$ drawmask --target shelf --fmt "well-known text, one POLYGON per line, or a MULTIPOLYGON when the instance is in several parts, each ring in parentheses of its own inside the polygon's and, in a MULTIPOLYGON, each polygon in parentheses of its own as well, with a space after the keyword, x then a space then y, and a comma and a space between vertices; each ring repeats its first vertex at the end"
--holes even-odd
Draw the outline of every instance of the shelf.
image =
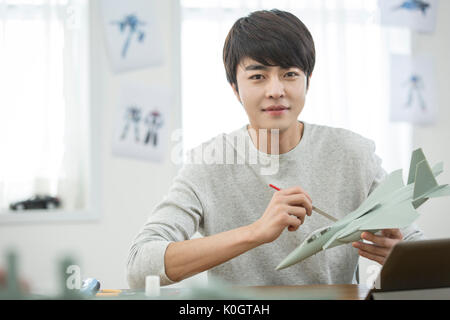
POLYGON ((74 222, 93 221, 97 221, 101 218, 99 213, 89 209, 77 210, 51 209, 53 210, 28 210, 18 211, 6 210, 0 211, 0 225, 6 224, 23 223, 36 223, 59 222, 74 222))

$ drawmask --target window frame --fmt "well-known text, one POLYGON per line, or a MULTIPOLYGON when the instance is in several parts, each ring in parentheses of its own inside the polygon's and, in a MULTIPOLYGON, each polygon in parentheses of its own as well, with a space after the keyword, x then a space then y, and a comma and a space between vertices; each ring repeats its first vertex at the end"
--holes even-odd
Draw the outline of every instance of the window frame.
POLYGON ((59 222, 81 222, 97 221, 102 217, 101 184, 101 134, 102 130, 101 121, 101 109, 91 107, 95 105, 91 92, 95 92, 96 88, 91 87, 92 84, 98 83, 97 75, 92 70, 93 53, 91 49, 94 46, 91 28, 94 10, 92 2, 90 0, 86 5, 86 37, 86 60, 87 71, 85 92, 87 107, 87 126, 89 129, 89 139, 88 148, 89 152, 88 165, 89 178, 87 182, 87 186, 89 191, 86 201, 85 207, 81 209, 41 209, 18 211, 7 209, 0 210, 0 225, 9 224, 36 223, 59 222))

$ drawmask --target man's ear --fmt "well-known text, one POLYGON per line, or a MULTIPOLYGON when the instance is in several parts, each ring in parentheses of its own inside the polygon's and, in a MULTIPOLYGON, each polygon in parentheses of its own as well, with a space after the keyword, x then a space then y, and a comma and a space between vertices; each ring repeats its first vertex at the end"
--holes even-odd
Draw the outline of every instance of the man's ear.
POLYGON ((239 91, 238 93, 237 85, 233 83, 234 84, 231 84, 232 89, 236 97, 241 104, 242 104, 242 102, 240 98, 239 91))

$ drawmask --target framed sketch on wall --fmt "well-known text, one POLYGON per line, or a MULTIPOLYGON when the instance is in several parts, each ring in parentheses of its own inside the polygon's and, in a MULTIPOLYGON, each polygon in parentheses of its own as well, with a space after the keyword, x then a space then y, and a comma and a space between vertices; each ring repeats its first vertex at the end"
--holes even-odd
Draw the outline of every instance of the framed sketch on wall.
POLYGON ((161 34, 155 13, 156 2, 152 0, 101 0, 101 11, 103 22, 108 55, 114 72, 121 72, 153 66, 163 64, 163 47, 161 34))
POLYGON ((435 28, 437 15, 438 0, 379 0, 381 19, 381 24, 392 26, 407 27, 413 30, 421 32, 433 32, 435 28))
POLYGON ((433 62, 431 58, 427 56, 420 56, 416 57, 397 55, 391 56, 391 74, 390 78, 391 83, 390 88, 391 92, 390 97, 390 116, 392 121, 405 121, 417 124, 431 124, 435 123, 437 115, 437 109, 435 103, 435 94, 434 71, 433 62))
POLYGON ((116 111, 115 118, 115 127, 113 137, 113 154, 116 155, 150 161, 162 161, 167 148, 169 139, 167 127, 168 118, 168 111, 170 104, 170 97, 169 90, 165 88, 157 86, 147 86, 139 84, 130 84, 128 83, 121 86, 119 101, 116 111))

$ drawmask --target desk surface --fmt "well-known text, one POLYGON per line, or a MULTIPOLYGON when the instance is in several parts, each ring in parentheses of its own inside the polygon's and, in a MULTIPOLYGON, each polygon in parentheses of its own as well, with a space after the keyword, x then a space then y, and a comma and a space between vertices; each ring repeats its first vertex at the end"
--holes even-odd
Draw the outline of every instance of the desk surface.
POLYGON ((363 285, 344 284, 334 285, 319 285, 311 285, 289 286, 262 286, 248 287, 263 291, 266 293, 277 292, 282 292, 288 296, 290 292, 293 295, 306 296, 311 295, 311 298, 343 300, 364 300, 369 292, 370 289, 363 285))
MULTIPOLYGON (((244 293, 247 298, 256 299, 277 299, 283 300, 292 299, 299 300, 303 299, 312 300, 364 300, 370 289, 363 285, 341 284, 339 285, 309 285, 287 286, 233 286, 238 300, 244 293)), ((133 299, 145 297, 144 292, 135 292, 128 290, 112 290, 115 291, 121 291, 121 293, 107 293, 97 294, 98 297, 127 297, 133 299)), ((178 298, 184 295, 188 290, 184 288, 166 288, 162 287, 159 299, 172 298, 178 298)), ((206 299, 220 299, 225 297, 233 300, 233 295, 230 295, 230 292, 224 294, 220 292, 206 292, 200 294, 206 299)))

